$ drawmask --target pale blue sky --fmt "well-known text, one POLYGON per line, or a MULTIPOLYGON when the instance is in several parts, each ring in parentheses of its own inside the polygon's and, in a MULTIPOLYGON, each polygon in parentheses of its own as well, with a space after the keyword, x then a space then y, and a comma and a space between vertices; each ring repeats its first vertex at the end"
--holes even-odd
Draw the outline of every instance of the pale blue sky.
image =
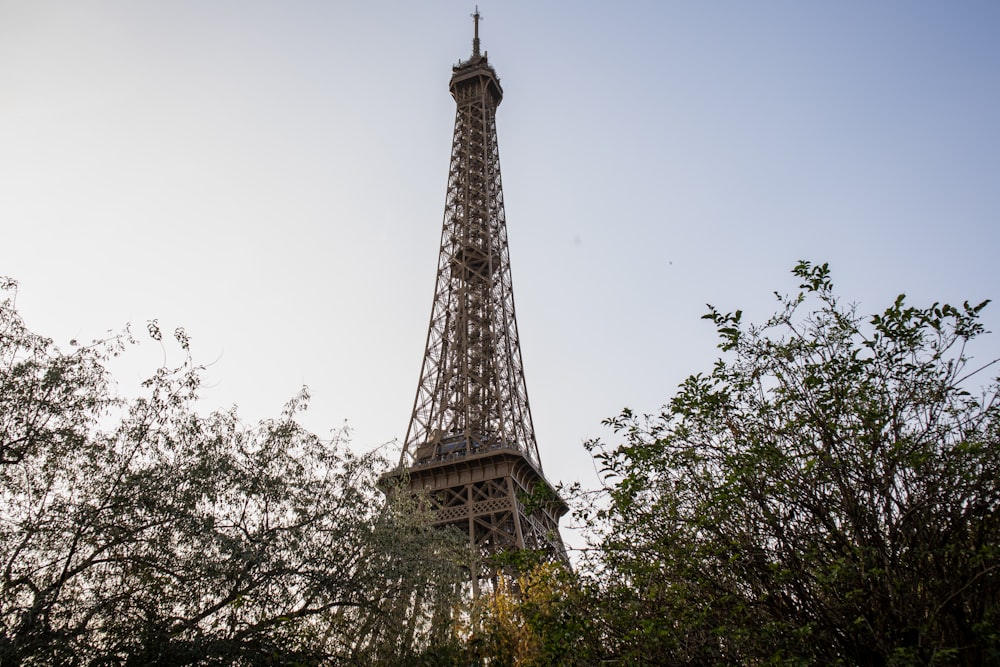
MULTIPOLYGON (((543 464, 552 481, 589 480, 590 464, 580 442, 603 432, 599 422, 627 405, 644 412, 657 409, 686 375, 709 368, 717 353, 711 325, 699 319, 707 302, 760 319, 771 313, 773 290, 793 290, 788 271, 800 258, 830 262, 843 297, 878 310, 903 291, 920 303, 1000 298, 996 260, 1000 222, 1000 7, 997 2, 691 2, 480 2, 482 42, 506 89, 498 124, 516 300, 528 385, 543 464)), ((432 296, 454 110, 447 88, 451 65, 470 54, 473 3, 438 0, 426 2, 87 1, 0 0, 0 272, 21 281, 19 306, 31 325, 62 343, 152 319, 189 331, 197 359, 209 364, 206 406, 239 405, 247 420, 274 414, 302 383, 314 393, 307 425, 323 433, 349 420, 361 450, 404 435, 414 396, 432 296)), ((148 343, 129 354, 123 381, 134 382, 163 360, 161 349, 148 343)), ((996 335, 974 352, 1000 357, 996 335)), ((986 314, 991 329, 998 329, 1000 304, 986 314)))

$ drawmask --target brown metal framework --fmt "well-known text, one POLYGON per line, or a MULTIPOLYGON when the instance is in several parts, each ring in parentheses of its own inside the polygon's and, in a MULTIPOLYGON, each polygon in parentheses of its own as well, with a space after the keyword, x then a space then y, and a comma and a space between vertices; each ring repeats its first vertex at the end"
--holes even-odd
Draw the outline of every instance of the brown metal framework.
POLYGON ((527 395, 515 315, 495 119, 495 113, 503 94, 497 75, 479 46, 477 11, 472 56, 454 67, 449 87, 457 106, 435 293, 419 383, 399 468, 407 470, 411 492, 427 494, 440 526, 460 526, 484 559, 510 549, 536 549, 558 558, 566 558, 557 523, 567 507, 543 475, 527 395))

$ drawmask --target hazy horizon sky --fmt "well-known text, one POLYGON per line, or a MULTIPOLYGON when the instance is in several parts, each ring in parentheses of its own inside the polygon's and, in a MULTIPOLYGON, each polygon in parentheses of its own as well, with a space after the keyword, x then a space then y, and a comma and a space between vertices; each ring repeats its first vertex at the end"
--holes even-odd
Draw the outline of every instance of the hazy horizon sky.
MULTIPOLYGON (((707 302, 759 322, 773 311, 773 293, 796 290, 789 271, 799 259, 830 263, 839 293, 863 312, 881 310, 903 291, 916 305, 1000 297, 996 260, 1000 224, 1000 4, 993 2, 812 2, 480 2, 482 42, 506 92, 497 119, 516 305, 529 394, 545 473, 553 482, 594 481, 583 440, 607 433, 600 422, 625 407, 655 412, 688 374, 709 370, 718 353, 712 325, 700 319, 707 302)), ((305 424, 321 434, 348 422, 362 451, 404 436, 413 402, 432 300, 454 113, 448 88, 451 66, 471 53, 473 2, 183 1, 168 2, 0 0, 0 272, 19 281, 18 307, 30 326, 65 347, 70 338, 89 340, 130 323, 139 335, 154 317, 165 330, 185 327, 197 361, 208 364, 205 407, 238 406, 246 422, 273 415, 304 384, 313 396, 305 424)), ((122 384, 138 382, 163 361, 164 351, 147 341, 127 355, 122 384)), ((981 361, 1000 356, 996 333, 971 350, 981 361)), ((984 315, 989 329, 998 330, 1000 304, 984 315)))

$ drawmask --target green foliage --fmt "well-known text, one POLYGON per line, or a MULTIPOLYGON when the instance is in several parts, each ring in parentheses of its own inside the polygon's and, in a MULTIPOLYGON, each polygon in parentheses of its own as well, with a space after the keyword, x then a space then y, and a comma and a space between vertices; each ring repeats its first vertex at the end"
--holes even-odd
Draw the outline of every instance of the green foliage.
MULTIPOLYGON (((355 455, 340 435, 327 441, 301 428, 295 417, 309 401, 305 389, 289 403, 279 417, 248 427, 232 409, 203 416, 193 410, 202 371, 187 356, 179 367, 158 369, 135 400, 118 398, 106 369, 108 360, 133 342, 128 333, 63 353, 52 341, 29 331, 14 309, 15 284, 5 280, 0 308, 0 664, 257 665, 384 664, 431 648, 439 638, 432 619, 457 604, 465 546, 430 527, 429 516, 403 504, 387 507, 374 484, 387 465, 376 454, 355 455)), ((189 338, 179 329, 173 337, 187 355, 189 338)), ((155 341, 164 339, 157 323, 150 322, 147 331, 155 341)))
POLYGON ((514 576, 501 578, 497 590, 479 600, 475 610, 476 626, 470 636, 469 649, 462 664, 533 667, 544 667, 550 665, 590 665, 598 654, 589 643, 596 635, 581 584, 573 572, 561 563, 546 562, 536 564, 514 576))
MULTIPOLYGON (((778 312, 761 325, 746 325, 741 312, 709 311, 723 356, 709 372, 690 376, 658 416, 624 413, 606 422, 617 433, 614 444, 588 443, 604 476, 605 488, 579 496, 575 515, 594 532, 575 573, 530 551, 501 554, 491 565, 502 574, 499 589, 471 603, 466 595, 471 556, 462 536, 439 530, 417 500, 388 488, 389 505, 377 489, 387 465, 378 456, 352 453, 342 435, 323 440, 299 426, 296 415, 309 403, 305 389, 274 419, 246 426, 233 409, 202 415, 193 410, 201 379, 183 329, 172 337, 186 357, 177 368, 158 368, 135 400, 118 397, 106 364, 134 342, 128 333, 64 352, 26 327, 14 309, 14 283, 0 286, 0 665, 42 664, 189 665, 729 665, 1000 665, 1000 409, 997 383, 972 364, 965 347, 983 332, 980 304, 910 306, 902 296, 877 315, 862 317, 836 298, 827 266, 802 262, 794 270, 800 292, 778 298, 778 312)), ((548 487, 520 498, 529 507, 555 502, 548 487)), ((146 331, 156 341, 168 339, 154 320, 146 331)))
POLYGON ((971 368, 965 345, 984 332, 978 316, 988 303, 913 307, 902 296, 877 316, 862 317, 835 297, 828 267, 801 262, 794 270, 802 291, 790 297, 778 295, 779 311, 762 326, 745 326, 740 313, 709 312, 725 355, 708 374, 690 376, 659 415, 644 418, 627 411, 607 422, 622 440, 613 446, 591 443, 609 486, 578 514, 601 531, 592 563, 600 590, 592 599, 606 625, 606 646, 617 664, 1000 664, 1000 567, 1000 410, 996 380, 977 391, 972 384, 987 366, 971 368))

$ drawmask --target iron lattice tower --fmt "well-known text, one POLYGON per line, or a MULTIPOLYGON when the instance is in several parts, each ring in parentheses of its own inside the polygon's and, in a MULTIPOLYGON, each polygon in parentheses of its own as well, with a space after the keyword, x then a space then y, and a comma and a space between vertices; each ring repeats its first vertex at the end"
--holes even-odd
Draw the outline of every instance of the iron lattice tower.
POLYGON ((503 93, 496 73, 480 49, 477 10, 472 56, 454 67, 449 89, 457 105, 435 292, 426 345, 415 402, 402 453, 401 468, 407 469, 410 491, 428 495, 439 526, 457 526, 468 533, 470 544, 483 556, 485 576, 490 557, 511 549, 540 550, 555 558, 566 558, 557 523, 568 508, 543 475, 528 401, 515 314, 495 118, 503 93))

